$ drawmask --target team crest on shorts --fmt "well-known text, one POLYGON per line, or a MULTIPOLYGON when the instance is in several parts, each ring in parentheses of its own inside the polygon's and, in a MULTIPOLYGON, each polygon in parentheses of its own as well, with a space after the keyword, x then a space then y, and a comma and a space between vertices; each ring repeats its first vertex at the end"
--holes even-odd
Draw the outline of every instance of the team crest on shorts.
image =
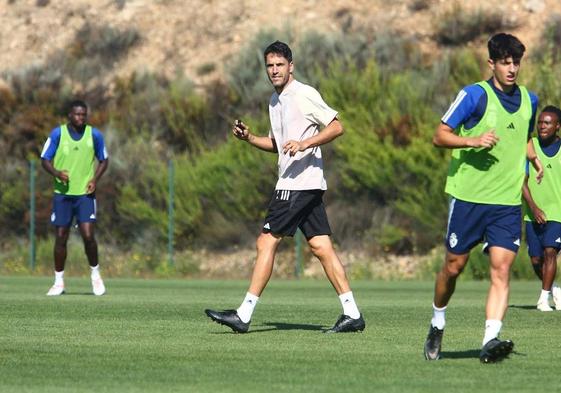
POLYGON ((452 233, 449 238, 449 244, 451 248, 454 248, 458 243, 457 235, 454 233, 452 233))

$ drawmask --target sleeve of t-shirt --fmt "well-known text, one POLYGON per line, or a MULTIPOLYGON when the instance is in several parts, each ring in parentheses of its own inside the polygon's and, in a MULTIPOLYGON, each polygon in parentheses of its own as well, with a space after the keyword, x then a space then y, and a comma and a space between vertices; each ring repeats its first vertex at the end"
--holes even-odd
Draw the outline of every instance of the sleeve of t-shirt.
POLYGON ((41 158, 50 161, 52 161, 55 155, 60 142, 60 138, 61 132, 60 127, 55 127, 57 128, 52 129, 48 138, 45 143, 41 154, 41 158))
POLYGON ((532 116, 530 120, 529 127, 528 136, 529 134, 529 138, 533 132, 533 131, 535 124, 536 117, 539 100, 536 94, 532 92, 529 92, 530 100, 531 100, 532 112, 532 116))
POLYGON ((104 143, 104 139, 102 134, 98 129, 94 128, 92 130, 92 134, 94 146, 94 150, 96 158, 100 161, 104 161, 108 158, 108 154, 104 143))
POLYGON ((441 118, 441 122, 447 125, 453 129, 457 129, 461 125, 465 123, 474 113, 477 109, 478 103, 481 97, 486 92, 478 85, 470 85, 463 88, 458 94, 446 112, 441 118))
POLYGON ((309 86, 305 86, 296 97, 297 104, 300 110, 306 119, 322 126, 325 127, 335 119, 338 113, 326 104, 317 90, 309 86))

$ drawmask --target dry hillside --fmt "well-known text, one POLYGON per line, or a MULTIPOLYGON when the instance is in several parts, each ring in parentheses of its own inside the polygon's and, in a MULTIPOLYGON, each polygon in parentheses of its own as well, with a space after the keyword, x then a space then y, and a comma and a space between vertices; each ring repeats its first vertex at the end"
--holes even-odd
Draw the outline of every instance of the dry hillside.
POLYGON ((561 2, 557 0, 514 0, 507 2, 491 2, 483 0, 473 0, 455 3, 447 0, 320 0, 286 0, 282 2, 272 2, 264 0, 241 0, 234 2, 222 0, 0 0, 0 51, 4 59, 0 63, 0 71, 23 69, 28 66, 46 61, 55 51, 67 47, 77 31, 87 22, 101 27, 134 28, 140 33, 140 41, 115 67, 117 73, 126 74, 134 70, 150 70, 170 75, 180 70, 199 82, 220 76, 232 55, 260 29, 275 27, 281 29, 290 26, 296 36, 309 29, 324 31, 352 30, 358 28, 375 33, 384 29, 416 37, 426 54, 436 53, 438 49, 434 41, 434 33, 442 14, 459 4, 463 9, 481 9, 488 12, 498 9, 509 24, 517 26, 511 30, 530 46, 538 39, 544 24, 553 13, 561 13, 561 2), (196 71, 202 69, 212 70, 203 77, 196 71))

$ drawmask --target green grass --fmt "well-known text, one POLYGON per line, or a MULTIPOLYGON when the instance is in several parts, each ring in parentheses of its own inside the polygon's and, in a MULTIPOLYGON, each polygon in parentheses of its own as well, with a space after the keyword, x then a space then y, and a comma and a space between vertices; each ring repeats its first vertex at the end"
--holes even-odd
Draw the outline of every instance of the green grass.
POLYGON ((445 359, 430 363, 423 359, 422 348, 431 315, 432 282, 354 282, 354 293, 368 324, 363 334, 325 335, 320 330, 333 324, 340 312, 339 301, 326 281, 272 281, 256 310, 249 335, 232 334, 227 328, 209 321, 203 313, 205 307, 236 308, 245 293, 247 283, 238 281, 106 280, 108 294, 98 299, 90 294, 89 281, 70 277, 66 279, 68 294, 57 298, 48 298, 44 295, 51 282, 49 278, 0 277, 0 392, 356 392, 474 392, 487 391, 518 392, 555 391, 559 388, 558 373, 561 312, 541 313, 533 309, 539 290, 538 282, 515 282, 502 337, 514 339, 517 352, 500 364, 481 365, 477 357, 483 331, 485 282, 460 282, 449 309, 443 349, 445 359))

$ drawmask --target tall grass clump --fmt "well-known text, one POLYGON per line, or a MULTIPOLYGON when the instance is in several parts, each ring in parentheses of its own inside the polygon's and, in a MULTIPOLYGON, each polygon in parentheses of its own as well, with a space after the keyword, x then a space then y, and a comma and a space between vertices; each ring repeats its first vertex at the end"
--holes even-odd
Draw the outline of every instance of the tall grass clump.
POLYGON ((455 2, 453 6, 442 15, 435 25, 438 26, 434 34, 434 38, 440 45, 453 46, 463 45, 484 35, 488 35, 513 28, 515 24, 506 19, 505 14, 497 10, 478 9, 474 11, 468 11, 462 7, 461 2, 455 2))

